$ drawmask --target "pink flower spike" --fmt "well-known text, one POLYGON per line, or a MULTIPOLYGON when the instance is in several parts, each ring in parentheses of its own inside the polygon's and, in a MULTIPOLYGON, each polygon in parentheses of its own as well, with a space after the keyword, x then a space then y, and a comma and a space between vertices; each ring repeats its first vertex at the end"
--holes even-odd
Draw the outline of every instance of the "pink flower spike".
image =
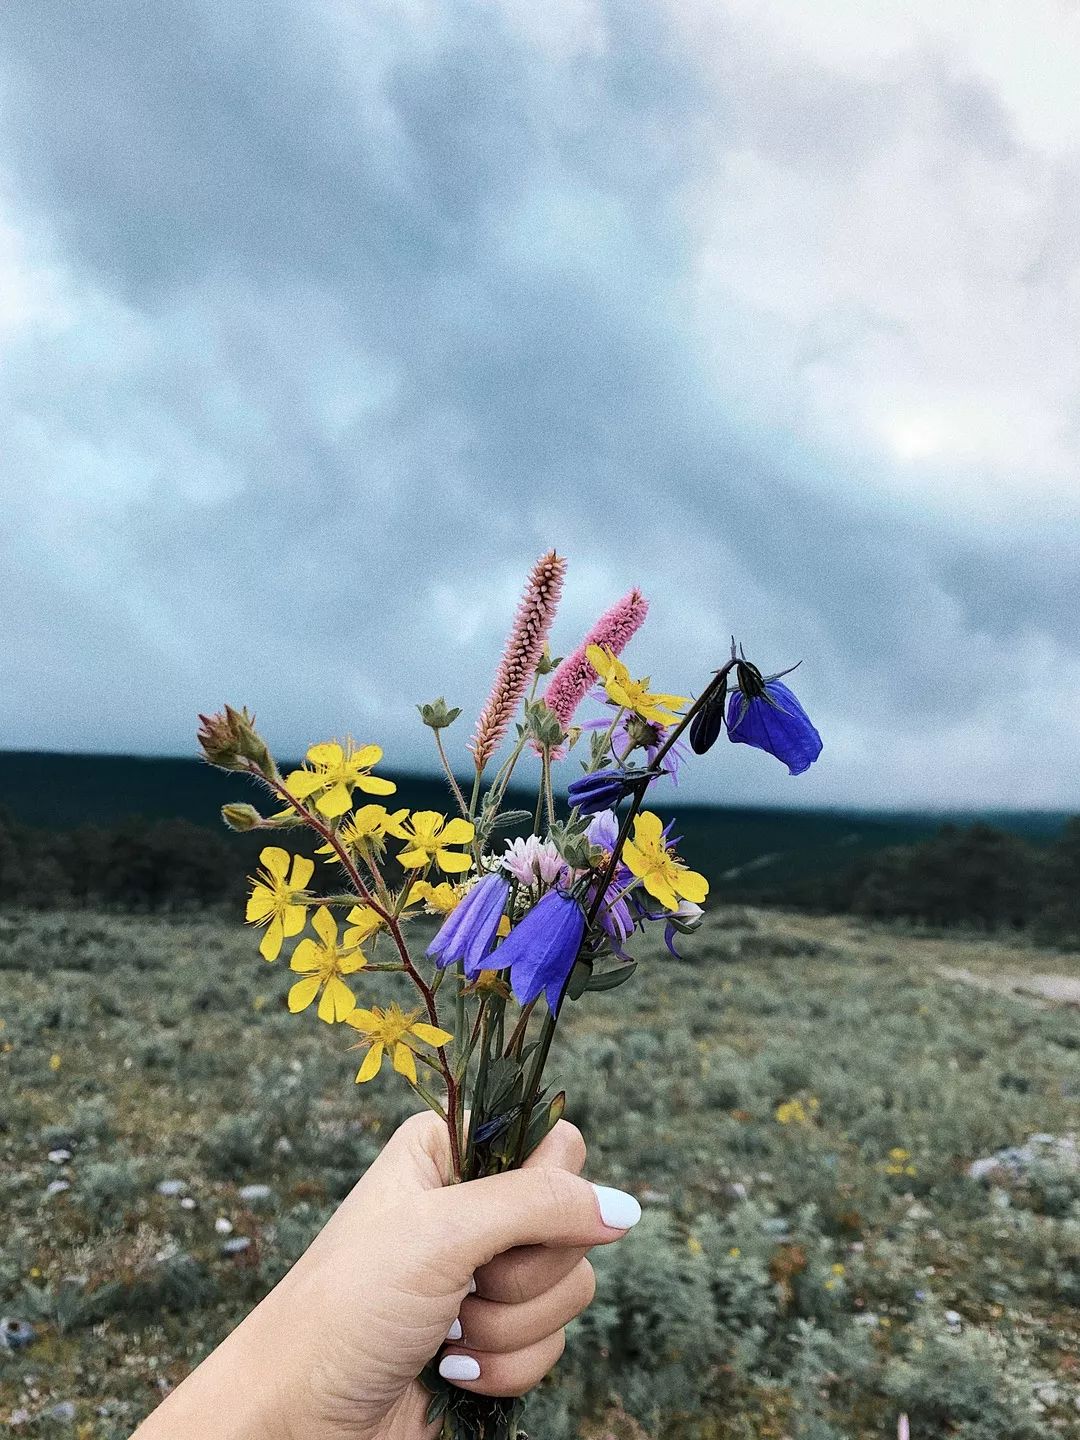
POLYGON ((897 1440, 910 1440, 910 1431, 908 1417, 906 1414, 900 1414, 898 1421, 897 1440))
POLYGON ((543 652, 561 592, 567 562, 553 550, 540 557, 531 571, 488 699, 477 721, 473 738, 468 747, 473 754, 477 773, 481 773, 504 736, 516 712, 543 652))
POLYGON ((552 674, 543 698, 558 719, 563 730, 567 730, 577 709, 592 685, 598 682, 598 675, 586 657, 587 648, 594 644, 619 654, 644 622, 648 611, 648 603, 636 586, 598 619, 578 648, 563 660, 552 674))

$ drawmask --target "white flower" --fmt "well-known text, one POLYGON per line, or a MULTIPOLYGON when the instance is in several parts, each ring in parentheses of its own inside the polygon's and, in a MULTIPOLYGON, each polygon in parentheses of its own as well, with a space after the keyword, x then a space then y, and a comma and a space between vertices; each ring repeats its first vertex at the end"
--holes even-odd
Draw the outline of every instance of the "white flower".
POLYGON ((541 840, 535 835, 507 841, 507 850, 502 859, 502 867, 521 884, 531 886, 539 881, 552 886, 560 877, 566 868, 565 863, 553 843, 547 840, 541 840))

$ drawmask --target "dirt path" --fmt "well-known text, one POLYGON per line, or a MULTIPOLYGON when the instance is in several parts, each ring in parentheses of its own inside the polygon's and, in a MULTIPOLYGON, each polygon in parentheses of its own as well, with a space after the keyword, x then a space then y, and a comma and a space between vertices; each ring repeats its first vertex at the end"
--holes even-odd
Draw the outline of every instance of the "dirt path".
POLYGON ((989 990, 1037 998, 1056 1003, 1080 1007, 1080 979, 1059 974, 981 974, 968 969, 939 965, 935 970, 945 979, 955 980, 989 990))

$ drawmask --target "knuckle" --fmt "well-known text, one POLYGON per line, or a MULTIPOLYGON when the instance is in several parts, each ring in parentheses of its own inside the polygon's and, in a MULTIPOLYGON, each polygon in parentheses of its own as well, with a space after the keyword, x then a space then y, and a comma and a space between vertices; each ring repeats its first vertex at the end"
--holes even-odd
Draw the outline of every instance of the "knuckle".
POLYGON ((568 1159, 575 1169, 583 1168, 587 1158, 587 1145, 579 1128, 571 1122, 564 1120, 560 1120, 558 1126, 563 1143, 567 1151, 568 1159))
POLYGON ((572 1211, 580 1206, 581 1195, 580 1188, 582 1183, 578 1177, 561 1168, 553 1168, 540 1171, 547 1193, 547 1197, 554 1211, 558 1213, 572 1211))

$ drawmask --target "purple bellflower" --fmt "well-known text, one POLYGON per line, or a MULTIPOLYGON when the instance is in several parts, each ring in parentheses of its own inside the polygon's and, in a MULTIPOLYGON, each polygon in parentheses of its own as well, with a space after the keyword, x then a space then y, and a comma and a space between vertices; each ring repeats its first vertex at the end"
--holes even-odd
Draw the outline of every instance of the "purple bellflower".
POLYGON ((543 991, 551 1012, 556 1010, 581 946, 585 925, 585 914, 578 902, 565 892, 555 889, 545 894, 511 931, 499 949, 499 968, 509 967, 512 991, 521 1005, 532 1003, 543 991))
POLYGON ((612 808, 631 792, 642 774, 641 770, 609 768, 584 774, 570 783, 568 787, 568 800, 570 805, 584 815, 589 815, 612 808))
POLYGON ((467 978, 474 979, 485 967, 485 962, 491 953, 509 893, 509 882, 498 874, 488 874, 474 886, 449 915, 439 930, 427 951, 441 969, 461 959, 467 978))
POLYGON ((820 755, 822 748, 821 737, 791 690, 778 679, 764 682, 768 698, 748 698, 740 692, 731 695, 728 703, 727 722, 728 737, 732 742, 747 744, 771 754, 786 764, 791 776, 803 773, 820 755))

